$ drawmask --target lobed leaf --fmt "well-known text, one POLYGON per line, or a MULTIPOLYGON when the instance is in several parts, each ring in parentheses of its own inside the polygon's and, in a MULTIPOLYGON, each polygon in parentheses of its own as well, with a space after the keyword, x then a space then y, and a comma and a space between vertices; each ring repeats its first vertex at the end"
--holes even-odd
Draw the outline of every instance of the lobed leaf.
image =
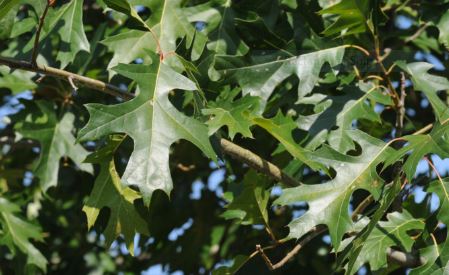
POLYGON ((379 199, 384 182, 384 180, 377 174, 376 167, 387 159, 394 151, 389 145, 366 134, 357 130, 348 131, 348 135, 360 145, 362 151, 359 156, 350 156, 342 154, 325 145, 319 149, 310 157, 312 160, 334 168, 336 172, 335 178, 322 184, 304 185, 298 187, 285 189, 283 193, 274 203, 276 204, 285 205, 303 201, 309 204, 309 210, 302 216, 290 222, 289 227, 290 229, 289 238, 300 238, 314 227, 323 224, 328 226, 333 246, 338 249, 342 238, 345 233, 353 229, 353 223, 349 215, 348 210, 350 199, 353 192, 359 189, 364 189, 370 192, 376 200, 379 199))
POLYGON ((25 138, 37 140, 41 145, 40 156, 34 167, 34 174, 39 178, 41 187, 45 191, 51 187, 57 185, 58 181, 58 174, 61 157, 69 157, 82 170, 93 174, 92 165, 82 163, 88 153, 80 144, 75 144, 75 138, 72 133, 75 118, 73 114, 68 112, 63 114, 62 118, 57 117, 53 104, 45 101, 37 101, 36 105, 42 113, 39 117, 35 115, 19 124, 16 124, 16 130, 25 138))
POLYGON ((139 88, 138 96, 130 101, 116 105, 86 104, 91 119, 79 133, 79 141, 94 140, 115 133, 126 133, 134 140, 134 148, 122 178, 123 184, 137 186, 142 194, 146 205, 150 203, 152 193, 159 189, 169 194, 172 189, 172 182, 169 167, 169 158, 170 146, 177 140, 184 139, 193 143, 212 159, 217 159, 208 138, 207 127, 198 121, 179 112, 170 102, 168 98, 168 93, 175 89, 184 90, 196 90, 195 84, 187 78, 176 72, 164 63, 160 63, 156 61, 151 65, 129 65, 121 64, 114 68, 117 73, 136 81, 139 88))

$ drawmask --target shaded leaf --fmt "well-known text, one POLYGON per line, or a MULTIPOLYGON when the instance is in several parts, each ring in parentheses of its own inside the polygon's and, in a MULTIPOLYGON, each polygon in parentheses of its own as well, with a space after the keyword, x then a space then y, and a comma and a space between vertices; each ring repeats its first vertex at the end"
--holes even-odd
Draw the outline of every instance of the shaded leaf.
POLYGON ((2 22, 1 20, 17 5, 21 1, 19 0, 0 0, 0 22, 2 22))
POLYGON ((0 198, 0 222, 1 226, 0 235, 0 244, 6 245, 12 253, 13 255, 17 255, 17 249, 27 255, 27 265, 35 265, 45 272, 46 270, 47 261, 40 251, 31 243, 29 239, 39 241, 43 240, 40 228, 19 218, 19 217, 14 214, 20 212, 20 208, 16 205, 10 202, 4 198, 0 198))
MULTIPOLYGON (((3 16, 1 14, 4 11, 0 11, 0 25, 2 27, 0 30, 0 40, 7 39, 10 37, 14 24, 16 15, 17 13, 17 7, 13 7, 10 11, 3 16)), ((2 3, 0 3, 0 10, 2 9, 2 3)))
POLYGON ((252 224, 257 224, 268 225, 268 211, 267 209, 270 193, 267 189, 269 182, 266 178, 259 175, 253 170, 250 170, 245 176, 243 180, 243 189, 241 193, 234 198, 231 199, 229 204, 226 206, 227 210, 221 215, 226 219, 237 219, 241 220, 241 223, 245 225, 252 224))
POLYGON ((233 261, 232 265, 230 266, 223 266, 217 269, 212 272, 213 275, 227 275, 236 274, 236 273, 249 259, 249 257, 247 256, 241 255, 237 255, 233 261))
POLYGON ((341 46, 305 54, 291 58, 254 65, 248 65, 243 62, 241 57, 222 56, 218 57, 215 68, 220 73, 222 77, 236 82, 242 87, 244 95, 248 94, 261 97, 266 102, 277 86, 288 77, 295 74, 300 80, 298 87, 298 96, 299 100, 311 92, 318 81, 320 72, 325 63, 329 63, 332 68, 342 63, 346 46, 341 46))
POLYGON ((326 8, 320 11, 320 14, 325 15, 329 14, 338 16, 338 18, 329 26, 322 33, 327 36, 332 35, 339 33, 343 35, 347 35, 361 33, 365 32, 367 29, 367 22, 370 9, 370 1, 360 0, 346 0, 326 8))
POLYGON ((325 169, 325 166, 318 161, 311 158, 312 152, 299 146, 297 142, 293 139, 293 132, 297 127, 296 123, 289 117, 284 116, 280 111, 275 117, 271 119, 259 118, 254 118, 253 121, 255 124, 263 128, 267 131, 281 143, 290 154, 310 167, 315 170, 321 169, 325 169))
POLYGON ((425 156, 432 153, 436 154, 443 158, 449 157, 449 145, 446 143, 449 138, 449 124, 442 125, 437 122, 429 134, 413 135, 406 136, 401 138, 408 143, 389 157, 386 163, 387 165, 392 164, 400 159, 406 154, 410 153, 402 168, 406 174, 409 181, 411 181, 415 174, 419 161, 425 156))
POLYGON ((0 87, 9 89, 14 94, 22 92, 28 90, 32 90, 37 87, 36 83, 31 80, 35 73, 24 71, 16 70, 12 72, 5 66, 0 66, 0 75, 1 73, 0 82, 0 87))
POLYGON ((344 95, 336 96, 327 96, 320 94, 314 94, 301 100, 301 104, 314 104, 316 113, 308 116, 299 116, 297 122, 299 128, 308 131, 309 135, 313 138, 308 142, 308 146, 315 147, 319 145, 327 139, 331 146, 339 152, 344 153, 354 148, 354 144, 352 140, 346 133, 346 131, 352 129, 354 120, 363 119, 377 122, 381 122, 380 115, 374 111, 374 103, 391 104, 391 100, 389 96, 385 95, 378 89, 367 84, 360 82, 358 87, 349 87, 343 89, 344 95), (328 130, 335 126, 339 127, 335 130, 328 130))
MULTIPOLYGON (((397 212, 389 213, 387 216, 387 221, 380 221, 371 232, 365 241, 358 257, 353 266, 353 270, 360 270, 358 269, 368 262, 372 271, 387 267, 387 250, 393 246, 401 248, 404 252, 410 252, 412 246, 415 241, 407 232, 410 230, 422 230, 425 224, 423 220, 414 219, 408 212, 404 211, 401 213, 397 212)), ((360 231, 368 224, 369 220, 366 218, 359 221, 355 226, 355 231, 360 231)), ((343 240, 342 247, 345 247, 349 242, 353 241, 354 237, 343 240)))
MULTIPOLYGON (((84 31, 83 18, 83 0, 73 0, 57 9, 51 9, 48 13, 43 26, 39 41, 43 41, 52 31, 57 31, 61 39, 60 47, 56 59, 61 62, 61 68, 65 67, 69 64, 73 62, 78 52, 83 51, 89 52, 90 46, 84 31)), ((34 45, 34 36, 24 48, 24 51, 28 51, 32 49, 34 45)))
POLYGON ((449 12, 446 12, 441 18, 437 25, 437 26, 439 30, 439 40, 448 50, 449 48, 449 12))
POLYGON ((41 144, 41 151, 40 156, 34 168, 34 173, 39 179, 43 190, 45 191, 49 188, 57 185, 58 179, 58 174, 61 157, 69 157, 81 169, 89 173, 93 173, 92 165, 82 163, 88 153, 80 144, 75 144, 75 138, 72 134, 75 116, 71 113, 66 113, 59 119, 55 113, 52 102, 38 101, 36 103, 42 114, 39 116, 33 115, 28 119, 22 123, 16 125, 16 129, 23 137, 36 140, 41 144))

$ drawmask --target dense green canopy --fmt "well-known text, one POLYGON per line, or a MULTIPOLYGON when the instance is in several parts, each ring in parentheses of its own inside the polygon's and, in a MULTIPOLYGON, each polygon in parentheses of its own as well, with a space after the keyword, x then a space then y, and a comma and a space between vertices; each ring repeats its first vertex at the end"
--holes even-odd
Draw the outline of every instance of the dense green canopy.
POLYGON ((352 274, 357 273, 444 274, 449 266, 449 162, 449 0, 340 0, 0 0, 0 274, 140 274, 169 274, 352 274))

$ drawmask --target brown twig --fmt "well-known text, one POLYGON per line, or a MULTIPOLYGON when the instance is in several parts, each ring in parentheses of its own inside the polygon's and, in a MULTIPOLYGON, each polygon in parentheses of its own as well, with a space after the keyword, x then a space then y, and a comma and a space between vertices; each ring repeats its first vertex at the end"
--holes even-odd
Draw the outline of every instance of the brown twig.
POLYGON ((53 4, 52 1, 48 0, 42 15, 41 15, 39 19, 39 23, 37 29, 35 37, 34 44, 32 52, 31 64, 33 67, 37 67, 37 63, 36 61, 39 50, 39 46, 40 34, 44 24, 45 20, 45 18, 51 5, 53 4))
POLYGON ((401 74, 401 80, 400 91, 400 95, 398 103, 396 107, 397 108, 396 117, 396 130, 395 137, 397 138, 402 136, 403 126, 404 126, 405 108, 406 87, 406 82, 405 75, 402 71, 401 74))
POLYGON ((444 183, 441 176, 431 160, 429 158, 425 157, 424 158, 428 163, 437 176, 437 177, 439 181, 442 185, 444 188, 444 183))
POLYGON ((278 263, 274 264, 273 265, 271 261, 268 257, 264 252, 264 248, 263 250, 260 245, 256 245, 256 250, 261 256, 269 269, 272 270, 278 269, 284 265, 296 255, 301 249, 304 246, 314 238, 327 230, 326 226, 321 225, 315 227, 297 244, 296 244, 294 248, 283 257, 278 263))
POLYGON ((383 58, 380 53, 380 44, 379 40, 377 36, 374 36, 374 42, 375 52, 374 57, 382 72, 384 80, 385 80, 388 88, 388 90, 396 108, 396 110, 399 103, 399 99, 391 80, 389 76, 389 73, 385 67, 383 63, 383 58))
POLYGON ((351 217, 353 221, 356 221, 358 215, 364 212, 365 209, 374 201, 374 197, 371 195, 370 195, 364 199, 356 208, 353 212, 351 217))
POLYGON ((408 37, 404 40, 404 44, 408 43, 418 38, 431 24, 428 22, 427 22, 421 26, 414 34, 408 37))

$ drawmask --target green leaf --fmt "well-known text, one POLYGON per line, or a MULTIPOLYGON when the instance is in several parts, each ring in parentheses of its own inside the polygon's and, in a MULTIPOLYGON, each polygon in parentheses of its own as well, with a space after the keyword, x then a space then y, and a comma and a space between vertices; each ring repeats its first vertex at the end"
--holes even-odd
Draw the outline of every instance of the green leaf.
POLYGON ((132 21, 132 27, 134 27, 141 30, 147 30, 151 31, 151 29, 141 18, 135 10, 130 4, 128 1, 124 0, 103 0, 106 5, 110 8, 117 11, 125 14, 129 16, 131 21, 132 21))
POLYGON ((358 87, 347 87, 343 90, 344 94, 339 96, 327 96, 320 94, 314 94, 301 100, 301 104, 311 104, 315 105, 315 114, 304 116, 300 115, 297 121, 298 127, 308 132, 312 139, 308 142, 308 146, 312 147, 316 147, 328 140, 331 146, 339 152, 344 153, 354 148, 354 144, 352 140, 345 132, 353 128, 352 124, 354 120, 363 119, 377 122, 381 122, 380 115, 374 111, 374 103, 381 103, 387 105, 392 104, 391 99, 380 90, 368 84, 360 82, 358 87), (339 127, 335 130, 328 130, 335 126, 339 127), (370 103, 366 103, 369 99, 370 103))
POLYGON ((249 49, 245 43, 239 36, 235 28, 235 21, 236 13, 232 6, 233 4, 231 0, 218 0, 214 6, 213 4, 213 8, 218 10, 221 16, 220 22, 218 27, 209 35, 210 38, 208 43, 207 48, 217 54, 243 55, 247 53, 249 49))
POLYGON ((242 87, 244 95, 249 94, 261 97, 265 103, 278 85, 291 75, 296 75, 300 81, 298 87, 298 101, 310 93, 319 80, 319 74, 324 64, 329 63, 332 68, 342 63, 346 46, 341 46, 294 57, 255 65, 247 65, 243 62, 241 57, 222 56, 218 57, 215 68, 225 80, 235 81, 242 87))
POLYGON ((73 0, 68 4, 66 5, 64 10, 61 10, 60 15, 60 20, 64 20, 64 27, 60 28, 58 32, 61 38, 62 43, 57 55, 57 60, 61 62, 61 68, 65 67, 69 64, 73 62, 76 56, 79 51, 83 51, 90 52, 90 46, 84 31, 83 18, 83 0, 73 0))
POLYGON ((438 211, 437 218, 444 223, 444 224, 449 225, 449 178, 444 178, 441 180, 436 180, 430 183, 427 189, 427 192, 432 192, 436 194, 438 196, 439 200, 439 207, 438 211))
POLYGON ((109 50, 113 52, 113 56, 108 65, 108 69, 114 67, 120 63, 129 63, 139 58, 143 59, 144 63, 150 63, 151 60, 145 49, 156 49, 157 45, 152 35, 148 32, 144 32, 137 30, 130 30, 104 39, 101 43, 105 45, 109 50))
POLYGON ((221 215, 226 219, 239 219, 243 225, 257 224, 268 225, 268 212, 267 207, 270 196, 270 192, 266 189, 269 185, 270 181, 264 177, 257 174, 254 170, 250 170, 245 176, 243 180, 243 190, 236 198, 231 199, 230 203, 226 206, 227 210, 221 215))
POLYGON ((425 259, 425 263, 417 268, 411 269, 409 274, 412 275, 432 274, 432 269, 435 268, 434 264, 436 260, 440 255, 440 249, 437 244, 436 246, 435 244, 426 247, 422 249, 420 249, 419 254, 421 257, 425 259))
POLYGON ((295 141, 293 137, 293 132, 297 127, 296 123, 289 117, 284 116, 280 111, 275 117, 271 119, 259 118, 254 118, 253 121, 255 124, 263 128, 267 131, 281 143, 290 154, 310 167, 315 170, 321 169, 325 169, 325 166, 318 161, 311 158, 312 152, 299 146, 295 141))
POLYGON ((448 50, 449 48, 449 12, 446 12, 441 18, 437 25, 437 26, 439 30, 439 40, 448 50))
POLYGON ((379 206, 367 224, 357 235, 353 240, 347 244, 347 245, 340 254, 337 259, 337 266, 341 267, 343 262, 349 259, 349 261, 346 266, 345 274, 352 274, 357 271, 354 267, 359 256, 364 246, 366 241, 382 217, 384 216, 388 209, 399 194, 401 190, 401 184, 400 177, 396 175, 396 177, 392 183, 384 186, 382 198, 379 201, 379 206))
POLYGON ((39 178, 41 187, 45 192, 49 188, 57 185, 58 179, 58 174, 61 157, 68 157, 81 169, 86 172, 93 173, 92 165, 82 163, 88 153, 80 144, 75 144, 75 138, 72 133, 75 118, 72 113, 66 113, 59 119, 55 112, 53 104, 45 101, 37 101, 36 104, 42 114, 39 116, 33 114, 23 122, 16 125, 16 129, 23 137, 36 140, 41 144, 41 151, 39 159, 36 164, 34 170, 34 174, 39 178))
POLYGON ((148 205, 154 191, 160 189, 169 194, 173 187, 169 167, 169 158, 170 146, 177 140, 184 139, 193 143, 212 159, 217 159, 208 139, 207 127, 198 121, 182 114, 171 104, 168 98, 169 92, 176 89, 185 90, 196 90, 195 84, 187 78, 176 72, 166 64, 155 61, 153 65, 129 65, 121 64, 114 68, 117 73, 136 81, 139 87, 139 93, 137 97, 130 101, 121 104, 110 106, 98 104, 87 104, 86 107, 90 114, 90 119, 86 126, 79 132, 79 140, 94 140, 113 133, 126 133, 134 140, 134 149, 122 178, 123 184, 137 186, 143 195, 144 201, 148 205))
POLYGON ((364 189, 370 192, 376 200, 379 199, 384 181, 378 174, 375 167, 381 163, 394 151, 389 145, 366 134, 357 130, 348 131, 348 135, 359 144, 362 149, 361 155, 357 156, 350 156, 342 154, 325 145, 314 153, 311 159, 334 168, 336 172, 335 178, 327 182, 321 184, 305 185, 293 188, 285 189, 283 194, 273 203, 283 205, 304 201, 308 203, 309 209, 303 216, 290 222, 289 226, 290 230, 289 238, 300 238, 308 232, 315 226, 323 224, 328 226, 334 248, 338 249, 341 240, 344 234, 353 228, 353 223, 349 215, 348 211, 350 199, 353 192, 359 189, 364 189))
MULTIPOLYGON (((446 236, 446 239, 441 246, 441 248, 435 245, 436 252, 434 251, 430 256, 424 267, 421 268, 419 274, 444 274, 449 266, 449 240, 446 236)), ((439 178, 429 184, 426 191, 434 193, 438 196, 439 200, 439 206, 438 210, 437 215, 438 220, 444 223, 447 227, 449 224, 449 178, 445 178, 441 179, 439 178)))
POLYGON ((258 97, 245 96, 239 99, 234 101, 234 99, 237 94, 231 92, 226 94, 222 99, 219 99, 215 102, 209 104, 209 108, 202 110, 202 113, 211 117, 207 122, 209 129, 209 135, 213 134, 223 126, 227 126, 228 128, 230 138, 233 139, 237 133, 241 133, 243 137, 252 138, 252 134, 249 127, 252 126, 251 118, 255 113, 259 112, 260 106, 260 102, 258 97))
POLYGON ((442 123, 449 118, 449 109, 447 105, 439 98, 437 92, 447 90, 449 90, 449 82, 446 78, 429 74, 428 72, 433 66, 432 64, 423 62, 419 62, 411 63, 407 64, 403 62, 397 62, 397 65, 409 74, 413 83, 415 90, 422 91, 426 96, 431 104, 436 115, 441 123, 442 123))
POLYGON ((123 140, 123 137, 113 137, 108 139, 107 145, 87 157, 86 162, 92 163, 96 163, 100 165, 100 173, 96 179, 91 193, 83 208, 87 218, 89 230, 94 224, 102 208, 107 207, 110 211, 109 220, 103 233, 104 234, 107 247, 122 233, 131 256, 134 254, 134 236, 136 232, 149 235, 146 222, 139 214, 136 210, 133 204, 135 200, 141 198, 137 192, 128 187, 123 187, 115 167, 114 158, 114 153, 123 140))
POLYGON ((42 241, 43 240, 40 228, 19 218, 19 217, 14 214, 20 212, 20 208, 16 205, 10 202, 4 198, 0 198, 0 222, 1 226, 0 235, 0 244, 6 245, 12 253, 13 255, 17 255, 17 249, 19 250, 27 256, 27 265, 34 265, 46 272, 47 261, 40 251, 28 240, 31 239, 38 241, 42 241))
MULTIPOLYGON (((410 252, 410 251, 415 240, 406 233, 410 230, 422 230, 425 224, 423 220, 414 219, 408 212, 404 211, 401 213, 397 212, 389 213, 387 216, 387 221, 380 221, 373 229, 365 241, 359 255, 354 264, 352 270, 357 270, 366 263, 368 262, 372 271, 387 267, 387 250, 393 246, 401 248, 406 252, 410 252)), ((355 231, 361 231, 369 223, 369 219, 366 218, 359 221, 355 226, 355 231)), ((345 247, 349 242, 353 241, 355 237, 351 237, 344 240, 341 247, 345 247)))
POLYGON ((20 0, 0 0, 0 20, 1 20, 20 2, 20 0))
POLYGON ((435 275, 446 275, 449 268, 449 241, 446 240, 441 247, 433 245, 433 250, 429 256, 428 262, 415 272, 410 274, 435 275))
MULTIPOLYGON (((57 31, 61 39, 60 47, 56 59, 61 62, 61 68, 65 67, 69 64, 73 62, 78 52, 83 51, 89 52, 90 46, 84 31, 83 18, 83 0, 73 0, 58 9, 51 9, 46 17, 39 40, 41 43, 52 31, 57 31)), ((24 48, 24 51, 28 51, 32 49, 34 45, 34 36, 24 48)))
MULTIPOLYGON (((0 30, 0 40, 8 39, 10 36, 15 22, 15 18, 17 13, 17 7, 10 9, 10 11, 3 16, 2 17, 0 13, 0 24, 2 27, 0 30)), ((2 5, 0 2, 0 10, 2 9, 1 6, 2 5)), ((0 11, 1 14, 4 11, 0 11)))
POLYGON ((195 22, 205 22, 205 28, 202 32, 207 33, 207 49, 212 52, 207 58, 208 74, 211 80, 217 80, 220 78, 220 74, 214 69, 218 54, 219 55, 224 55, 222 54, 241 56, 245 55, 249 49, 248 45, 241 39, 237 32, 235 23, 236 19, 236 12, 234 8, 235 3, 230 0, 214 0, 195 6, 186 8, 185 11, 190 21, 195 22))
POLYGON ((429 134, 415 135, 411 135, 400 138, 406 140, 407 144, 402 148, 397 151, 388 158, 386 165, 392 164, 400 159, 405 155, 411 152, 403 166, 403 169, 406 174, 408 180, 411 181, 415 174, 416 169, 419 162, 425 156, 432 153, 436 154, 443 158, 449 157, 449 145, 446 143, 449 138, 449 124, 442 125, 435 121, 435 125, 429 134))
POLYGON ((328 7, 318 12, 322 15, 335 15, 339 17, 329 26, 322 33, 327 36, 333 35, 339 33, 343 35, 348 35, 353 34, 362 33, 366 32, 367 28, 367 22, 370 9, 370 1, 360 0, 345 0, 332 6, 328 7))
POLYGON ((33 90, 37 87, 36 83, 31 80, 34 77, 35 73, 24 71, 16 70, 12 72, 8 68, 4 66, 0 66, 0 75, 1 73, 0 82, 0 87, 9 89, 14 94, 16 94, 28 90, 33 90))
MULTIPOLYGON (((185 16, 181 4, 182 0, 142 1, 142 5, 149 8, 153 12, 150 17, 146 22, 140 21, 134 17, 137 15, 133 9, 128 13, 127 1, 121 0, 111 0, 107 2, 113 2, 120 7, 118 10, 133 17, 133 22, 139 21, 142 30, 142 24, 145 24, 145 29, 150 29, 156 35, 161 49, 158 49, 158 45, 154 38, 152 33, 148 31, 131 30, 105 39, 102 43, 115 53, 108 66, 108 69, 113 67, 120 63, 129 63, 138 58, 142 58, 147 62, 149 61, 148 56, 145 52, 149 50, 159 54, 159 50, 166 54, 176 51, 178 39, 185 39, 185 44, 188 49, 192 46, 192 55, 200 56, 205 46, 197 36, 203 36, 203 34, 196 32, 195 29, 185 16)), ((172 63, 178 60, 172 57, 167 57, 172 63)))

